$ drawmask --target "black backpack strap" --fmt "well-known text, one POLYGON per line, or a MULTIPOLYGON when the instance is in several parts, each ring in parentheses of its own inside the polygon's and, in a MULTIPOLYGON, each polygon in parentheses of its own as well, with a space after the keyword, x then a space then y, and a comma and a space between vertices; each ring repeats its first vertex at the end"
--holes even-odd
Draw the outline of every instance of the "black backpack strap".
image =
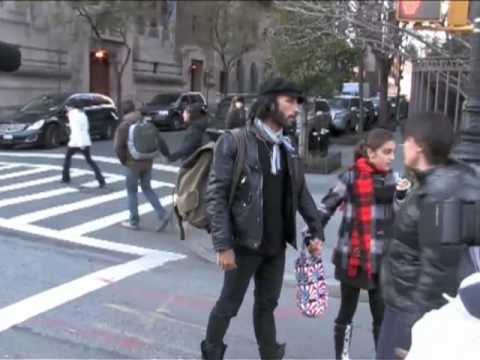
POLYGON ((246 156, 246 128, 238 128, 229 131, 233 136, 236 146, 237 150, 235 160, 235 165, 233 173, 230 195, 228 203, 230 207, 233 203, 233 202, 237 186, 239 182, 244 168, 246 156))

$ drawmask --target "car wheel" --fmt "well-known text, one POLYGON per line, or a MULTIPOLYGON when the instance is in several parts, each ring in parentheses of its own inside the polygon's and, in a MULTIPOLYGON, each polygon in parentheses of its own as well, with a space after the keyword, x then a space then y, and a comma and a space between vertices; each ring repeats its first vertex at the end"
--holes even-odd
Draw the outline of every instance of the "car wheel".
POLYGON ((47 129, 45 133, 44 142, 44 146, 47 148, 55 148, 60 146, 61 140, 61 136, 59 127, 56 125, 50 125, 47 129))
POLYGON ((172 120, 173 128, 175 130, 181 130, 183 127, 183 123, 181 117, 179 115, 175 115, 172 120))

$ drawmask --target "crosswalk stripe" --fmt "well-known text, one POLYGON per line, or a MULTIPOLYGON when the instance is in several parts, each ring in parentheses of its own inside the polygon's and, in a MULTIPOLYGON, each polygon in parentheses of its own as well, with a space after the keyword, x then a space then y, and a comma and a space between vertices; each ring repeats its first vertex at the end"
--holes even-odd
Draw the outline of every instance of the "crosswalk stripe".
MULTIPOLYGON (((57 175, 55 176, 54 176, 27 181, 13 184, 0 187, 0 193, 4 192, 17 190, 35 186, 40 185, 42 185, 57 181, 57 182, 60 181, 60 177, 57 175)), ((77 177, 84 175, 84 174, 72 171, 71 176, 72 178, 77 177)))
MULTIPOLYGON (((0 152, 0 156, 11 157, 37 158, 64 159, 65 155, 63 154, 54 154, 32 153, 6 152, 0 152)), ((170 165, 160 164, 154 164, 153 169, 157 170, 175 173, 179 172, 179 167, 174 166, 170 165)), ((120 164, 119 160, 113 157, 99 156, 92 156, 92 159, 95 161, 101 162, 118 165, 120 164)), ((72 157, 75 159, 84 159, 83 155, 77 154, 72 157)))
POLYGON ((78 192, 78 189, 66 187, 67 188, 63 188, 57 189, 36 193, 28 195, 5 199, 0 201, 0 208, 12 205, 15 205, 36 200, 40 200, 62 195, 75 192, 78 192))
MULTIPOLYGON (((80 236, 100 230, 124 221, 128 220, 130 214, 128 210, 127 210, 112 214, 108 216, 84 223, 64 230, 61 232, 73 236, 80 236)), ((154 210, 149 202, 143 204, 138 207, 138 211, 140 216, 148 213, 154 210)), ((173 199, 171 195, 160 198, 162 206, 167 206, 173 203, 173 199)))
POLYGON ((17 164, 2 163, 0 166, 0 171, 14 168, 19 167, 21 167, 21 165, 17 164))
MULTIPOLYGON (((112 201, 128 196, 126 190, 121 191, 115 192, 110 194, 99 196, 76 202, 53 207, 46 209, 29 213, 12 218, 14 220, 18 222, 27 223, 32 223, 51 217, 64 214, 75 211, 112 201)), ((171 186, 171 183, 162 183, 166 186, 171 186)), ((153 185, 152 187, 157 187, 153 185)))
POLYGON ((48 171, 50 170, 50 168, 43 167, 39 168, 38 168, 20 171, 2 175, 0 175, 0 180, 3 180, 10 179, 23 176, 32 175, 48 171))

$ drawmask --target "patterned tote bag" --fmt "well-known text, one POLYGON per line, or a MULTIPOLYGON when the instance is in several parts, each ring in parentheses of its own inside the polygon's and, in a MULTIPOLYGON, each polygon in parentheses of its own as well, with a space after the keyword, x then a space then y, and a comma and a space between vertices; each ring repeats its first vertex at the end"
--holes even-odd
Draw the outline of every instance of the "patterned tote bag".
POLYGON ((312 318, 320 317, 326 310, 328 303, 328 289, 325 279, 325 275, 323 263, 321 257, 314 257, 310 255, 305 247, 305 238, 311 235, 305 229, 302 233, 303 236, 302 247, 299 257, 295 260, 295 272, 297 285, 296 296, 296 300, 297 306, 304 316, 312 318))

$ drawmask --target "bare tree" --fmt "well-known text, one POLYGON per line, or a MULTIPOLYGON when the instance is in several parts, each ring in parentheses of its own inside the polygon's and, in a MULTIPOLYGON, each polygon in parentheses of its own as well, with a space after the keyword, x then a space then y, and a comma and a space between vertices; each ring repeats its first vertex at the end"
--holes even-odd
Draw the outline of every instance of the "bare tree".
POLYGON ((161 14, 151 10, 156 8, 155 1, 145 1, 141 2, 131 1, 94 1, 86 0, 84 1, 60 1, 56 9, 57 13, 53 15, 57 19, 61 18, 64 25, 84 23, 88 25, 95 37, 101 45, 105 43, 106 37, 113 36, 119 44, 119 48, 125 50, 114 53, 113 60, 116 82, 116 100, 118 111, 121 116, 123 112, 122 105, 123 86, 122 81, 126 68, 132 56, 132 47, 128 35, 135 31, 134 27, 139 17, 147 15, 150 19, 158 16, 160 19, 161 14))
POLYGON ((284 41, 292 44, 305 43, 315 44, 315 40, 329 34, 348 41, 352 46, 363 48, 370 47, 375 57, 379 74, 380 106, 380 123, 386 126, 388 121, 387 106, 388 79, 393 61, 396 56, 408 57, 412 53, 407 51, 407 46, 412 43, 404 39, 414 40, 429 49, 434 49, 437 54, 445 56, 449 55, 448 51, 430 42, 418 32, 408 27, 402 26, 396 22, 394 0, 357 0, 335 1, 310 1, 290 0, 286 1, 275 1, 276 8, 290 15, 291 22, 276 29, 284 36, 284 41))
POLYGON ((223 75, 224 73, 222 88, 224 94, 228 93, 229 76, 232 70, 242 56, 256 48, 260 39, 259 36, 259 23, 261 10, 257 11, 252 11, 251 6, 256 6, 255 2, 249 2, 228 0, 215 2, 213 8, 213 19, 210 30, 210 45, 214 51, 219 57, 221 62, 223 75))

